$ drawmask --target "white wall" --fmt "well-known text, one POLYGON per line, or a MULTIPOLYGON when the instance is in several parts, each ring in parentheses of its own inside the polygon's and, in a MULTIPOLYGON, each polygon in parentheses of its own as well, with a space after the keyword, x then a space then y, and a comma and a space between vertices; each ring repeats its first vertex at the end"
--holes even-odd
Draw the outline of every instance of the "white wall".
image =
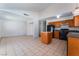
POLYGON ((27 26, 26 24, 27 28, 26 27, 27 30, 27 35, 33 35, 34 31, 33 20, 28 20, 27 22, 27 26))
POLYGON ((39 37, 39 20, 40 16, 39 18, 39 13, 35 12, 31 12, 31 15, 33 23, 33 38, 35 39, 39 37))
MULTIPOLYGON (((35 36, 34 34, 35 32, 34 32, 34 28, 36 28, 36 27, 34 27, 34 23, 33 23, 33 20, 30 20, 25 22, 25 21, 22 22, 22 21, 16 21, 15 20, 13 21, 13 20, 0 20, 0 37, 6 37, 6 36, 19 36, 19 35, 26 35, 27 36, 27 35, 34 35, 35 36)), ((38 35, 38 32, 36 32, 37 33, 36 35, 38 35)), ((36 23, 36 22, 35 23, 36 23)), ((38 28, 37 28, 38 29, 38 28)), ((36 29, 35 30, 36 30, 36 29)), ((38 31, 38 30, 37 30, 38 31)))
POLYGON ((9 36, 13 36, 24 35, 28 34, 26 32, 26 23, 25 22, 17 21, 6 20, 2 22, 2 37, 9 36))
POLYGON ((26 17, 26 18, 20 17, 19 15, 5 14, 3 13, 3 15, 2 14, 0 19, 0 33, 1 35, 0 36, 18 36, 18 35, 33 35, 35 39, 36 37, 38 37, 38 34, 39 34, 39 27, 38 27, 40 25, 38 24, 38 13, 35 13, 35 12, 29 12, 30 13, 30 16, 29 16, 30 18, 28 18, 26 17), (28 20, 30 20, 30 21, 32 20, 33 23, 33 27, 32 24, 29 24, 29 21, 28 20), (2 32, 2 35, 1 32, 2 32), (3 18, 2 17, 3 17, 3 18), (1 19, 2 18, 2 19, 1 19), (1 27, 2 27, 2 28, 1 27), (2 30, 1 29, 2 29, 2 30))

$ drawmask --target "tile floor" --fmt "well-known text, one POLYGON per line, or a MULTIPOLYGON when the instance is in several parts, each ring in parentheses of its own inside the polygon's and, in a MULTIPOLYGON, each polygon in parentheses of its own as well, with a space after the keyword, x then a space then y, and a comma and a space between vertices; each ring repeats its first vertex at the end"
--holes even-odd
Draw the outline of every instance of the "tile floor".
POLYGON ((52 43, 48 45, 44 44, 39 40, 41 39, 34 39, 31 37, 23 36, 19 36, 21 37, 10 37, 2 38, 0 41, 0 55, 3 56, 66 56, 66 51, 67 53, 66 48, 67 48, 66 45, 67 44, 66 41, 57 39, 52 39, 52 43))

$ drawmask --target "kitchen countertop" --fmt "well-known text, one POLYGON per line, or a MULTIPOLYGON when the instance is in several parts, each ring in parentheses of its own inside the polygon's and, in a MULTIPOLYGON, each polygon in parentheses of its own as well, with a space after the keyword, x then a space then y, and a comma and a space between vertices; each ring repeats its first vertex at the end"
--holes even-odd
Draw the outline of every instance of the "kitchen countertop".
POLYGON ((51 32, 40 32, 43 33, 53 33, 51 32))
POLYGON ((67 36, 68 37, 70 37, 79 38, 79 33, 69 32, 67 36))
MULTIPOLYGON (((68 28, 69 30, 67 31, 72 32, 78 32, 79 34, 79 28, 68 28)), ((60 31, 62 29, 60 28, 55 28, 55 31, 60 31)))

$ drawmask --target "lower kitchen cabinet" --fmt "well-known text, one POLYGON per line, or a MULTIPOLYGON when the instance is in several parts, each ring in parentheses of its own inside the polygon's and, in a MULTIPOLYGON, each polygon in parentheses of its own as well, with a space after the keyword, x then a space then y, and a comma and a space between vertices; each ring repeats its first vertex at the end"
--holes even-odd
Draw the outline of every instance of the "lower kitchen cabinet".
POLYGON ((79 38, 77 38, 69 37, 68 40, 68 56, 79 56, 79 38))
POLYGON ((46 44, 47 44, 51 43, 52 39, 52 32, 41 32, 41 41, 46 44))
POLYGON ((54 34, 54 38, 55 38, 59 39, 60 35, 60 31, 55 31, 54 34))

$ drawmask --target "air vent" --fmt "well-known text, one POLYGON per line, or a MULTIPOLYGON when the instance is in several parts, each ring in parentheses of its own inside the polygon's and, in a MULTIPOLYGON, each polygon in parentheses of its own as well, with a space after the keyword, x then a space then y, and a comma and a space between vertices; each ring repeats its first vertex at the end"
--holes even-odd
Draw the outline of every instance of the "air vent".
POLYGON ((33 22, 28 23, 31 24, 33 24, 33 22))
POLYGON ((24 13, 25 16, 29 16, 29 15, 24 13))

